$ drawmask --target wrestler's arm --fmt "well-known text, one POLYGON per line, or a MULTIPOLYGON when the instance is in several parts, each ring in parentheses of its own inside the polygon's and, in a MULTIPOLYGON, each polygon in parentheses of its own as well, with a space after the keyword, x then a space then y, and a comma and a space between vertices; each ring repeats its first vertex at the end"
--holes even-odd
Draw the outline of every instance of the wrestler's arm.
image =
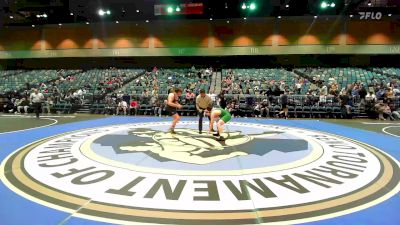
POLYGON ((175 97, 173 93, 170 93, 168 97, 167 105, 169 105, 169 106, 177 108, 178 106, 178 104, 174 103, 173 104, 174 98, 175 97))

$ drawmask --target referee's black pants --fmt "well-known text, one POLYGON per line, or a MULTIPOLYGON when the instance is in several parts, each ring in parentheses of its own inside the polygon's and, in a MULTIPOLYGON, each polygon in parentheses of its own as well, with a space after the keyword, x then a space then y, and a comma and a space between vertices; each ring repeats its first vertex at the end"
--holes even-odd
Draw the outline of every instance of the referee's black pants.
MULTIPOLYGON (((200 109, 203 111, 199 112, 201 111, 197 112, 199 113, 199 132, 202 132, 203 119, 204 115, 204 110, 206 109, 200 109)), ((208 116, 209 122, 210 120, 210 116, 208 116)))
POLYGON ((33 103, 34 113, 35 111, 36 117, 37 118, 39 118, 39 115, 42 110, 41 107, 42 109, 42 104, 40 103, 33 103))

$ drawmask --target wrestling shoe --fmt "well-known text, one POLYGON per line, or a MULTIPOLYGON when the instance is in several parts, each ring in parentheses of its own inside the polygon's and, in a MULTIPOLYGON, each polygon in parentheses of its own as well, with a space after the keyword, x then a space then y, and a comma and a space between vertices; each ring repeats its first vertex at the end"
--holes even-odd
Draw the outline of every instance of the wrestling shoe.
POLYGON ((215 139, 218 141, 225 141, 225 138, 221 136, 220 136, 215 139))
POLYGON ((172 134, 176 134, 177 133, 173 130, 175 129, 170 128, 168 131, 168 133, 172 134))

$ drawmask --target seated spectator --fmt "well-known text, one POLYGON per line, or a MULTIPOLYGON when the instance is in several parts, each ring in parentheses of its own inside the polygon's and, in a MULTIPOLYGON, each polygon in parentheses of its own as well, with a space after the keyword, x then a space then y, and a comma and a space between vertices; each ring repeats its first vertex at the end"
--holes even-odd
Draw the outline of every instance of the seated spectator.
POLYGON ((254 108, 254 113, 255 117, 261 117, 261 107, 262 107, 261 103, 257 102, 254 108))
POLYGON ((159 87, 158 86, 154 86, 152 92, 151 90, 151 95, 154 96, 154 95, 158 95, 159 91, 159 87))
POLYGON ((319 102, 318 100, 319 105, 325 105, 327 101, 327 96, 325 95, 320 95, 319 98, 319 102))
POLYGON ((400 120, 400 112, 398 111, 392 110, 391 112, 391 116, 393 120, 400 120))
POLYGON ((24 109, 24 113, 27 114, 28 112, 29 107, 30 103, 29 100, 24 97, 18 102, 17 107, 17 112, 20 113, 21 113, 21 109, 24 109))
POLYGON ((325 84, 321 84, 320 93, 320 95, 327 96, 328 94, 328 89, 326 85, 325 84))
POLYGON ((384 88, 380 88, 376 93, 376 98, 379 100, 383 100, 385 96, 386 91, 385 90, 384 88))
POLYGON ((131 103, 130 104, 130 115, 136 115, 138 111, 139 105, 138 101, 136 99, 132 99, 131 103))
POLYGON ((365 96, 365 100, 371 102, 376 102, 377 100, 376 95, 371 91, 365 96))
POLYGON ((390 99, 388 103, 388 107, 389 107, 391 112, 390 117, 391 120, 400 120, 400 114, 397 110, 396 112, 396 105, 392 99, 390 99))
POLYGON ((297 82, 296 82, 295 86, 296 90, 296 94, 300 95, 301 94, 302 84, 300 80, 297 82))
POLYGON ((195 94, 189 90, 187 90, 186 95, 186 102, 190 104, 191 103, 193 103, 195 98, 195 94))
POLYGON ((119 112, 122 110, 125 116, 127 111, 128 106, 126 102, 127 101, 122 100, 118 103, 117 110, 117 115, 119 115, 119 112))
POLYGON ((150 95, 149 96, 149 92, 150 91, 146 90, 142 93, 142 96, 140 97, 144 98, 148 98, 150 95))
POLYGON ((116 113, 116 104, 114 99, 113 98, 109 98, 106 100, 106 104, 104 113, 108 115, 115 115, 116 113))
POLYGON ((264 99, 261 103, 261 117, 268 117, 269 115, 269 103, 268 99, 264 99))
POLYGON ((50 114, 51 112, 51 107, 53 107, 54 103, 52 98, 50 97, 48 97, 44 103, 44 107, 42 109, 42 113, 46 113, 45 112, 47 109, 47 113, 50 114))
POLYGON ((123 97, 124 93, 121 91, 119 91, 116 95, 117 98, 120 99, 123 97))
POLYGON ((238 104, 234 101, 233 101, 229 104, 228 104, 227 108, 230 113, 233 116, 231 117, 238 116, 239 116, 240 111, 239 110, 239 104, 238 104))
POLYGON ((400 96, 400 90, 397 85, 396 83, 396 85, 393 89, 394 96, 397 96, 395 97, 400 96))
POLYGON ((332 95, 337 96, 338 92, 338 85, 336 83, 332 83, 330 87, 329 93, 332 95))
POLYGON ((375 103, 375 108, 378 114, 378 119, 381 120, 386 120, 385 115, 390 115, 391 113, 390 107, 385 103, 384 104, 382 100, 378 100, 380 101, 376 104, 375 103))
POLYGON ((389 87, 388 90, 385 95, 387 95, 384 97, 389 98, 393 98, 394 96, 393 88, 389 87))
POLYGON ((4 104, 3 109, 4 112, 8 112, 10 113, 14 112, 14 107, 17 107, 13 104, 15 103, 15 99, 13 99, 7 98, 7 100, 4 104))
POLYGON ((158 95, 156 98, 152 98, 152 101, 151 101, 154 112, 154 115, 157 116, 161 117, 162 111, 162 104, 161 106, 160 101, 158 97, 158 95))
POLYGON ((210 96, 213 102, 216 102, 217 95, 213 92, 210 92, 210 96))

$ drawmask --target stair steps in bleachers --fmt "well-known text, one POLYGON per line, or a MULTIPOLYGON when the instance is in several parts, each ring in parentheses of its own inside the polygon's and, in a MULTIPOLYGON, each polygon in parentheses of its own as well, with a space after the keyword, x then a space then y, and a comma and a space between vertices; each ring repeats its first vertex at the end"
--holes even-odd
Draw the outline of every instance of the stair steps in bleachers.
POLYGON ((219 93, 220 95, 221 89, 222 78, 222 74, 221 72, 217 72, 216 74, 215 85, 214 93, 218 95, 219 93))
POLYGON ((213 72, 211 79, 210 88, 209 93, 210 91, 210 93, 215 91, 216 76, 216 72, 213 72))
POLYGON ((92 105, 88 103, 84 103, 76 112, 77 113, 90 113, 90 105, 92 105))

